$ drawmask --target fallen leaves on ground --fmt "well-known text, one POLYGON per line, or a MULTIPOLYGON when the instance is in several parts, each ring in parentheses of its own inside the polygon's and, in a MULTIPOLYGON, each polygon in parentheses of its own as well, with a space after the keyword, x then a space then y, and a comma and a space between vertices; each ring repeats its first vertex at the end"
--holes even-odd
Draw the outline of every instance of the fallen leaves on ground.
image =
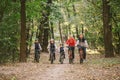
MULTIPOLYGON (((57 54, 57 60, 53 63, 55 64, 50 64, 50 62, 48 60, 49 54, 45 53, 42 53, 41 56, 40 63, 34 63, 33 58, 34 57, 30 57, 29 61, 26 63, 17 63, 9 65, 1 65, 0 68, 0 80, 120 80, 120 61, 119 57, 113 58, 106 58, 102 57, 101 59, 101 55, 87 55, 87 62, 86 60, 83 64, 79 64, 79 59, 78 54, 76 54, 76 58, 74 62, 74 64, 69 64, 68 61, 67 54, 65 59, 64 64, 59 64, 58 59, 59 61, 59 54, 57 54)), ((33 56, 32 54, 31 56, 33 56)))

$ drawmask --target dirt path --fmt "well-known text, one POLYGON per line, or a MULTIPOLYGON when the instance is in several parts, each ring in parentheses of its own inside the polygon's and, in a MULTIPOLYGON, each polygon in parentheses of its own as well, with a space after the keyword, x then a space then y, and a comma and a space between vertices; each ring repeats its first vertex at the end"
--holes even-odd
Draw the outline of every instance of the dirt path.
MULTIPOLYGON (((88 60, 83 64, 79 64, 77 54, 76 56, 75 63, 73 64, 68 64, 68 62, 67 55, 64 63, 65 64, 59 64, 58 59, 59 59, 59 55, 57 53, 57 60, 53 63, 55 64, 50 64, 50 62, 48 60, 49 55, 45 53, 44 52, 41 56, 40 63, 36 63, 29 61, 27 62, 29 63, 16 63, 16 64, 0 66, 0 80, 120 80, 120 66, 119 62, 120 60, 118 58, 113 59, 113 61, 118 61, 118 64, 107 64, 104 62, 104 58, 102 59, 100 59, 100 55, 97 59, 95 54, 93 57, 92 56, 92 60, 90 55, 88 55, 88 60)), ((105 59, 105 61, 108 61, 107 63, 110 62, 111 59, 105 59)))

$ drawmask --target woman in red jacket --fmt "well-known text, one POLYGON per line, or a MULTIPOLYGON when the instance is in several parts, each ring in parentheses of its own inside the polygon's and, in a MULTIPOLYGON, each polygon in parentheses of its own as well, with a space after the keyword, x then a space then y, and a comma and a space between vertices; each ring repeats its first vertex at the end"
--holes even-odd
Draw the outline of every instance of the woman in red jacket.
POLYGON ((72 36, 69 36, 69 38, 66 42, 66 43, 70 48, 71 46, 72 53, 72 57, 74 60, 74 55, 75 57, 74 52, 76 41, 72 36))

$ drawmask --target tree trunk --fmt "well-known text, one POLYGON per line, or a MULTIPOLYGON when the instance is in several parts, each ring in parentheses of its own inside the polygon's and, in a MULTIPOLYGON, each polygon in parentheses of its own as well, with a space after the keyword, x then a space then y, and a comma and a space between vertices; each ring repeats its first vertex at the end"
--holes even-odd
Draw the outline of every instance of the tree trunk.
POLYGON ((69 30, 68 34, 71 35, 71 27, 69 23, 68 28, 68 32, 69 30))
MULTIPOLYGON (((28 58, 29 52, 29 35, 30 29, 30 25, 27 25, 26 30, 26 51, 27 49, 26 54, 28 58)), ((30 24, 30 23, 29 22, 29 24, 30 24)))
POLYGON ((51 21, 50 25, 51 23, 51 36, 54 40, 54 32, 53 23, 51 21))
POLYGON ((50 8, 51 3, 52 5, 52 0, 47 0, 47 4, 46 9, 47 13, 45 13, 45 20, 44 27, 44 31, 43 44, 43 50, 44 52, 48 52, 47 48, 48 44, 48 40, 49 32, 49 22, 50 8))
POLYGON ((44 33, 43 42, 43 51, 45 52, 49 51, 47 49, 48 41, 48 37, 49 33, 48 35, 49 29, 44 29, 44 33))
POLYGON ((59 20, 59 30, 61 42, 63 44, 64 43, 62 35, 60 22, 59 20))
POLYGON ((111 19, 111 15, 109 1, 107 0, 102 0, 103 2, 103 20, 104 34, 104 38, 105 52, 105 57, 113 57, 114 56, 112 42, 112 30, 111 19))
POLYGON ((43 30, 44 28, 43 33, 43 46, 42 44, 43 47, 42 48, 44 52, 48 52, 47 48, 48 44, 48 40, 49 32, 49 20, 48 22, 49 18, 48 20, 49 13, 47 13, 45 19, 44 26, 43 30))
POLYGON ((79 38, 78 27, 77 25, 76 28, 76 37, 79 38))
POLYGON ((44 51, 44 47, 47 47, 43 45, 45 45, 44 42, 45 44, 44 37, 44 26, 46 25, 44 25, 46 22, 46 15, 43 11, 42 13, 42 18, 40 20, 40 26, 39 24, 38 29, 36 33, 36 38, 38 38, 42 48, 42 51, 44 51))
POLYGON ((21 34, 20 47, 20 62, 26 62, 26 17, 25 8, 25 4, 26 0, 21 0, 21 34))
POLYGON ((45 23, 44 18, 43 12, 42 14, 42 18, 40 20, 40 25, 38 27, 36 34, 36 38, 38 38, 41 45, 42 48, 43 46, 43 32, 44 28, 43 30, 44 26, 44 21, 45 23))
MULTIPOLYGON (((71 29, 70 24, 69 22, 68 29, 68 34, 71 35, 71 29)), ((70 18, 70 15, 68 7, 66 9, 68 13, 68 18, 70 18)))
MULTIPOLYGON (((74 3, 72 7, 73 7, 74 16, 76 17, 76 9, 74 3)), ((76 36, 78 39, 79 35, 78 30, 78 26, 76 24, 76 36)))
POLYGON ((82 23, 82 34, 84 34, 84 28, 82 23))

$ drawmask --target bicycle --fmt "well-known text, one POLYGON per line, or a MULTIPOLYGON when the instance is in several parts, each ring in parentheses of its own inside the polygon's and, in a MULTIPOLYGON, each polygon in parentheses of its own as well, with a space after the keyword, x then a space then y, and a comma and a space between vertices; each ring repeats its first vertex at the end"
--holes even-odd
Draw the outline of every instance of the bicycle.
POLYGON ((35 53, 35 61, 38 62, 39 62, 40 56, 40 50, 36 50, 35 53))
POLYGON ((63 50, 60 54, 60 63, 63 64, 65 58, 65 54, 63 50))
POLYGON ((55 50, 53 50, 55 49, 51 50, 50 55, 50 59, 52 65, 53 63, 53 62, 55 59, 55 50))
POLYGON ((84 63, 83 62, 83 47, 79 45, 78 44, 78 48, 80 60, 80 64, 84 63))
POLYGON ((72 47, 68 46, 68 54, 69 60, 69 64, 72 64, 73 62, 72 49, 72 47))

